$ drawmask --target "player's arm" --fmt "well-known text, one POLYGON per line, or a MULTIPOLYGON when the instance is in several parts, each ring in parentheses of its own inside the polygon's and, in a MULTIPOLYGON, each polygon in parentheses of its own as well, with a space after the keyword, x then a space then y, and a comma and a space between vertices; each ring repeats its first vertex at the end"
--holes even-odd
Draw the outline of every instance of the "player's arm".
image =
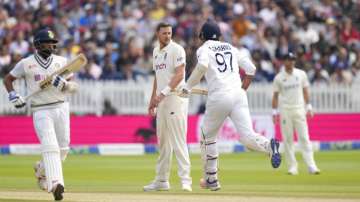
POLYGON ((278 81, 278 77, 275 77, 274 81, 273 82, 273 88, 272 105, 272 113, 273 121, 276 125, 278 123, 279 119, 279 110, 278 112, 279 99, 280 85, 278 81))
POLYGON ((313 115, 314 115, 312 106, 310 102, 310 95, 309 90, 310 84, 308 80, 307 76, 305 72, 303 72, 303 78, 302 82, 303 90, 303 98, 306 105, 306 110, 308 117, 313 117, 313 115))
POLYGON ((245 70, 245 74, 246 74, 244 78, 243 79, 242 84, 242 88, 245 90, 247 90, 251 83, 256 71, 256 68, 252 61, 251 61, 249 57, 244 57, 238 56, 239 59, 238 60, 239 66, 243 68, 245 70))
POLYGON ((306 106, 307 115, 311 117, 314 115, 311 103, 310 102, 309 88, 308 87, 304 87, 303 90, 303 95, 306 106))
POLYGON ((185 87, 185 90, 190 90, 196 85, 199 83, 200 83, 201 79, 205 74, 207 70, 207 67, 199 63, 198 63, 192 72, 189 78, 185 87))
POLYGON ((26 103, 22 96, 15 91, 13 85, 13 83, 17 78, 9 73, 9 74, 6 75, 3 82, 7 91, 9 94, 9 100, 15 107, 16 108, 21 108, 25 106, 26 104, 26 103))
POLYGON ((26 102, 24 98, 14 90, 13 82, 18 78, 24 77, 25 73, 22 60, 20 62, 15 65, 15 66, 11 71, 11 72, 6 75, 3 81, 4 85, 6 89, 9 94, 9 101, 13 104, 15 108, 21 108, 25 106, 26 104, 26 102))
POLYGON ((275 91, 273 92, 272 101, 272 109, 273 121, 275 124, 278 123, 278 106, 279 92, 275 91))
POLYGON ((150 101, 148 108, 148 113, 153 116, 155 116, 155 110, 156 106, 155 99, 156 95, 157 85, 156 74, 153 82, 153 86, 152 93, 150 101))

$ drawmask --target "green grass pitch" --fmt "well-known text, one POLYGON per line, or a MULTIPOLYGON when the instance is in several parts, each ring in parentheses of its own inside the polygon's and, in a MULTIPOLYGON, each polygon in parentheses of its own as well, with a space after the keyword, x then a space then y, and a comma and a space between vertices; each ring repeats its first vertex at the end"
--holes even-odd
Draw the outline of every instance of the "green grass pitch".
MULTIPOLYGON (((315 153, 316 160, 322 172, 320 175, 309 175, 300 155, 297 156, 299 164, 299 176, 290 176, 286 174, 286 165, 284 161, 280 168, 276 170, 272 169, 268 157, 263 154, 252 152, 248 152, 236 154, 220 154, 220 172, 219 176, 222 187, 221 191, 210 193, 218 195, 226 195, 278 197, 299 197, 353 199, 360 199, 360 151, 330 151, 315 153)), ((154 177, 157 154, 153 155, 133 156, 110 156, 88 155, 69 155, 64 165, 64 172, 67 192, 96 193, 139 194, 150 194, 142 192, 142 187, 151 181, 154 177)), ((32 166, 41 156, 20 156, 9 155, 0 157, 0 191, 28 192, 40 192, 36 185, 32 166)), ((176 172, 176 160, 173 156, 171 178, 170 182, 172 190, 160 193, 166 195, 183 195, 187 194, 202 195, 211 191, 200 189, 198 185, 201 173, 201 163, 199 155, 191 155, 192 165, 193 193, 185 193, 181 191, 179 179, 176 172)), ((9 200, 0 195, 0 201, 14 202, 23 200, 9 200)))

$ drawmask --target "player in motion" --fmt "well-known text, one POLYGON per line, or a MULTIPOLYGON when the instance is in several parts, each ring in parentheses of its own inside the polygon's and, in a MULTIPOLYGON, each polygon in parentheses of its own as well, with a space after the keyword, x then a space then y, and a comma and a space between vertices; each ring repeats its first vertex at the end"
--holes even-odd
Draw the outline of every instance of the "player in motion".
POLYGON ((288 169, 288 174, 293 175, 298 175, 298 168, 295 156, 293 134, 295 129, 298 135, 298 139, 303 158, 308 167, 308 172, 311 174, 320 174, 320 171, 316 165, 310 140, 309 139, 308 128, 306 120, 306 114, 309 118, 313 116, 312 107, 310 103, 309 90, 309 82, 305 72, 294 67, 295 55, 292 53, 288 53, 285 57, 284 64, 285 68, 277 74, 273 82, 273 87, 274 89, 272 102, 273 114, 273 119, 274 123, 278 123, 279 119, 279 114, 278 110, 279 102, 279 94, 280 96, 280 108, 281 130, 282 136, 284 139, 284 147, 285 157, 287 161, 288 169), (306 105, 306 112, 305 109, 305 103, 306 105))
POLYGON ((159 43, 154 49, 153 54, 153 68, 155 72, 155 76, 152 94, 149 106, 149 114, 154 116, 156 111, 156 120, 157 126, 156 131, 158 139, 159 149, 159 157, 157 163, 155 180, 150 184, 143 187, 144 191, 149 191, 170 190, 169 178, 172 155, 174 151, 178 164, 178 174, 181 180, 182 186, 182 190, 187 191, 192 191, 191 185, 192 181, 190 174, 190 162, 188 150, 186 143, 187 125, 188 102, 188 98, 183 98, 179 96, 173 91, 179 90, 179 86, 185 84, 185 67, 186 61, 184 48, 171 40, 172 34, 172 28, 170 24, 165 23, 161 23, 157 26, 156 33, 159 43))
MULTIPOLYGON (((59 76, 54 76, 51 87, 39 92, 32 96, 30 102, 33 118, 34 127, 38 138, 41 144, 42 160, 36 163, 34 167, 39 186, 42 189, 52 193, 55 200, 63 200, 64 182, 62 168, 62 163, 65 159, 69 150, 70 134, 69 105, 66 101, 66 92, 76 92, 77 85, 75 82, 69 81, 59 76)), ((4 79, 4 84, 9 94, 9 100, 17 109, 26 106, 25 99, 14 90, 13 83, 16 79, 24 78, 26 83, 28 93, 30 94, 39 90, 39 83, 49 75, 65 65, 68 62, 66 58, 53 54, 55 50, 58 41, 55 37, 53 32, 47 29, 38 31, 35 35, 33 41, 36 51, 34 54, 20 60, 11 71, 4 79)))
POLYGON ((201 127, 202 132, 201 143, 201 155, 204 165, 204 178, 200 182, 202 187, 215 191, 220 189, 220 184, 218 180, 218 166, 217 133, 226 118, 230 117, 240 135, 240 141, 249 148, 259 151, 271 154, 271 163, 274 168, 279 168, 281 161, 281 157, 278 151, 279 143, 274 139, 269 140, 254 131, 252 127, 252 123, 249 111, 246 90, 250 84, 255 73, 256 68, 249 58, 243 55, 234 47, 227 43, 219 41, 221 33, 218 25, 211 21, 208 21, 202 26, 199 37, 204 42, 197 52, 198 63, 188 80, 186 85, 182 91, 184 94, 188 94, 193 86, 197 85, 204 74, 208 85, 208 95, 203 123, 201 127), (245 69, 246 75, 242 82, 239 75, 239 66, 245 69))

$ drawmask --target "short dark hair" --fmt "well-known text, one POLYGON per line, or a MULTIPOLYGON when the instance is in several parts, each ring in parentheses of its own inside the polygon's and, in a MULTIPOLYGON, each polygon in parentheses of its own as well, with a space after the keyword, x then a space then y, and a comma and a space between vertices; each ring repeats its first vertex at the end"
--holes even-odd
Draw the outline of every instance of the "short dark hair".
POLYGON ((157 33, 161 28, 166 27, 172 27, 172 25, 168 23, 164 22, 162 22, 158 24, 156 28, 157 33))

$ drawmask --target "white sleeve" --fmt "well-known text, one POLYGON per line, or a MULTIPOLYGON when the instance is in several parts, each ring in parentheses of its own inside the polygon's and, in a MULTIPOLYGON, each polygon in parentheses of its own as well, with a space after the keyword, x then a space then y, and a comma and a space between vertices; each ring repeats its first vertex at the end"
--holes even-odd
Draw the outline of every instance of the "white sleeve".
POLYGON ((175 56, 174 60, 175 60, 174 64, 175 68, 180 66, 184 64, 186 64, 186 56, 184 48, 183 49, 180 45, 178 49, 177 47, 177 50, 174 56, 175 56))
POLYGON ((274 81, 273 82, 273 92, 280 92, 280 85, 278 77, 275 77, 274 81))
POLYGON ((197 55, 198 64, 199 64, 207 68, 208 68, 209 64, 209 60, 210 62, 208 52, 205 50, 207 49, 199 48, 196 53, 197 55))
POLYGON ((256 69, 255 65, 253 63, 250 58, 244 55, 240 54, 240 50, 239 52, 238 49, 235 48, 236 53, 238 61, 239 66, 243 69, 245 70, 246 75, 255 75, 256 69))
POLYGON ((303 73, 302 83, 301 83, 303 88, 309 87, 310 85, 308 78, 305 72, 301 72, 303 73))
POLYGON ((24 63, 23 60, 20 60, 10 72, 11 75, 17 78, 25 77, 24 63))
POLYGON ((153 63, 152 67, 152 70, 155 71, 156 70, 155 63, 155 47, 153 50, 153 58, 152 65, 153 63))

